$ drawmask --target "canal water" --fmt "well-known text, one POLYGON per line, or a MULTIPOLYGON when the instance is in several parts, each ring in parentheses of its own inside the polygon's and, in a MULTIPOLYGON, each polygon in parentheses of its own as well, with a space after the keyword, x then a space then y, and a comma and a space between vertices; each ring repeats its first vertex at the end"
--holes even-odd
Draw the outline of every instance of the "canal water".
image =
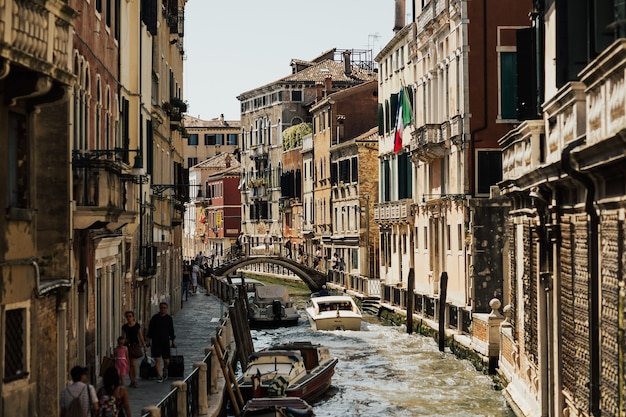
POLYGON ((302 309, 299 326, 272 330, 251 331, 256 351, 275 344, 296 341, 310 341, 329 347, 331 354, 339 359, 331 387, 324 397, 312 404, 316 417, 400 417, 425 416, 486 417, 514 417, 513 413, 507 406, 500 391, 495 390, 491 378, 475 370, 469 361, 457 359, 451 352, 440 353, 435 340, 418 334, 407 335, 404 327, 386 326, 375 317, 364 316, 361 331, 312 331, 302 309))

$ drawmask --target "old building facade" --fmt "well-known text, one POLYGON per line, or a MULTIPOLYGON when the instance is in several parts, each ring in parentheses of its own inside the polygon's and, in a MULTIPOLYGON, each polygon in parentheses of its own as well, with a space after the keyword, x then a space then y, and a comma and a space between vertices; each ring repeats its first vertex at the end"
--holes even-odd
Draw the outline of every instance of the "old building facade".
POLYGON ((184 167, 188 169, 207 159, 221 153, 231 153, 239 150, 240 144, 240 121, 225 120, 223 114, 218 118, 209 120, 205 120, 188 115, 184 115, 183 122, 184 131, 183 146, 183 151, 184 167))
POLYGON ((592 2, 533 1, 532 26, 519 31, 517 38, 519 103, 518 108, 519 125, 499 140, 503 150, 503 180, 500 187, 512 203, 507 225, 510 259, 507 277, 510 299, 506 321, 501 330, 500 372, 508 382, 505 395, 519 415, 572 416, 625 416, 626 412, 624 350, 625 298, 624 294, 626 181, 624 132, 626 116, 625 80, 626 50, 623 21, 618 18, 626 12, 622 3, 604 1, 598 14, 582 13, 592 2))
POLYGON ((65 384, 66 375, 68 318, 68 289, 76 287, 70 267, 73 249, 70 243, 72 232, 70 210, 71 190, 69 112, 70 104, 68 97, 75 80, 72 63, 73 22, 77 14, 63 2, 5 1, 0 8, 2 70, 0 74, 0 125, 6 128, 0 140, 0 179, 0 202, 6 213, 0 218, 0 338, 4 347, 0 350, 0 415, 57 415, 58 387, 65 384), (38 31, 40 21, 50 22, 46 32, 38 31))
POLYGON ((2 415, 59 415, 58 395, 69 379, 69 369, 77 364, 89 367, 91 383, 97 383, 100 360, 114 346, 121 331, 124 310, 134 309, 140 322, 146 323, 160 300, 167 301, 180 294, 178 279, 174 286, 170 277, 180 266, 182 240, 180 227, 188 177, 182 171, 182 133, 179 129, 186 103, 182 100, 182 73, 185 0, 149 0, 138 2, 111 0, 89 2, 70 0, 44 2, 24 1, 3 3, 0 7, 3 35, 10 36, 3 45, 2 99, 2 125, 9 127, 8 140, 0 141, 7 163, 0 164, 5 171, 2 197, 9 216, 3 217, 1 255, 3 297, 0 301, 2 340, 8 342, 0 356, 4 377, 0 385, 2 415))
POLYGON ((401 305, 428 319, 445 320, 447 327, 469 335, 474 313, 491 313, 490 300, 504 298, 503 275, 502 232, 508 201, 491 192, 501 178, 498 137, 512 127, 514 120, 503 113, 512 97, 504 96, 502 70, 506 63, 502 51, 514 51, 513 28, 527 26, 527 6, 514 2, 500 2, 497 7, 475 2, 455 1, 435 1, 419 6, 413 3, 415 20, 406 25, 401 17, 396 18, 396 35, 377 57, 380 69, 379 122, 382 137, 379 152, 381 161, 379 202, 374 216, 380 226, 380 273, 383 299, 393 305, 401 305), (402 119, 402 107, 411 107, 411 122, 402 119), (396 147, 396 135, 403 139, 396 147), (440 300, 445 287, 446 300, 440 300), (407 127, 396 132, 399 124, 407 127), (493 244, 485 246, 484 242, 494 240, 493 244))
MULTIPOLYGON (((242 229, 252 245, 258 245, 265 233, 269 232, 276 241, 280 240, 282 228, 280 205, 282 193, 280 186, 283 171, 282 166, 282 134, 285 129, 303 123, 311 123, 311 118, 308 109, 324 88, 328 92, 341 90, 371 79, 374 75, 370 67, 353 65, 349 54, 333 49, 310 61, 292 60, 292 74, 238 96, 241 104, 242 174, 242 229)), ((319 168, 314 168, 314 175, 320 175, 319 168)))
POLYGON ((324 249, 325 261, 321 268, 330 269, 330 261, 335 253, 344 261, 334 266, 336 271, 342 270, 346 275, 371 276, 368 272, 368 265, 374 264, 370 258, 373 254, 368 251, 368 242, 374 242, 371 238, 372 230, 367 230, 366 220, 371 213, 367 209, 369 199, 376 195, 377 187, 376 163, 378 156, 377 120, 378 86, 376 81, 372 80, 319 98, 311 108, 313 116, 313 159, 318 176, 315 180, 313 190, 313 214, 324 221, 316 223, 315 237, 324 249))
POLYGON ((241 217, 241 204, 239 191, 241 164, 238 158, 239 152, 220 153, 190 168, 189 175, 191 190, 196 190, 187 205, 185 216, 184 239, 185 259, 192 260, 201 252, 205 257, 212 258, 212 264, 220 263, 226 258, 240 231, 241 217))

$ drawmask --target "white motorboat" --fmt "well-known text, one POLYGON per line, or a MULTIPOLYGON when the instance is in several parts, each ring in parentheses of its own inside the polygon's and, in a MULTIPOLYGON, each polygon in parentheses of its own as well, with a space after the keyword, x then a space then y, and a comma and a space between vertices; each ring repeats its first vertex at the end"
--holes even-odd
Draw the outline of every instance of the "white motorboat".
POLYGON ((293 326, 297 325, 300 316, 289 295, 288 291, 284 286, 276 285, 268 285, 264 286, 255 286, 254 296, 248 298, 248 315, 251 328, 273 328, 293 326))
POLYGON ((316 296, 311 298, 307 303, 306 310, 311 326, 314 330, 360 330, 362 317, 362 313, 352 298, 352 297, 344 295, 329 295, 327 296, 316 296))

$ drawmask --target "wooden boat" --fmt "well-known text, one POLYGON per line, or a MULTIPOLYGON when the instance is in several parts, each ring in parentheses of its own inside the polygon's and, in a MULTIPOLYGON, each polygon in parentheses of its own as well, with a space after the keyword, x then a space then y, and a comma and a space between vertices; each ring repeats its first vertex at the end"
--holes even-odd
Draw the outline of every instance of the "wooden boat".
POLYGON ((313 296, 308 302, 305 310, 312 328, 315 330, 360 330, 361 324, 362 314, 352 297, 344 295, 329 295, 327 296, 313 296))
POLYGON ((266 397, 262 398, 253 398, 247 402, 242 411, 241 416, 246 417, 312 417, 315 415, 311 406, 305 401, 300 398, 292 397, 266 397))
POLYGON ((295 342, 286 344, 277 345, 250 355, 246 369, 243 375, 238 378, 238 385, 245 402, 254 397, 282 396, 303 398, 306 402, 311 402, 318 398, 330 387, 332 378, 338 359, 331 356, 328 348, 309 342, 295 342))
POLYGON ((273 328, 293 326, 297 325, 300 317, 298 312, 289 296, 287 289, 283 286, 278 285, 256 286, 255 288, 254 295, 248 299, 248 315, 251 328, 273 328))

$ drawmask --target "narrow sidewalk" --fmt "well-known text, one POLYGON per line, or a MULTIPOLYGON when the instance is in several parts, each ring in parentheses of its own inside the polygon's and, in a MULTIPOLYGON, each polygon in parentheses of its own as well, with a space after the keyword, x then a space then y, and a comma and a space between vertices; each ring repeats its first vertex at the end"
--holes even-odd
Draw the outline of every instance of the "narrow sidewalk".
MULTIPOLYGON (((205 355, 205 349, 211 346, 211 338, 215 336, 221 318, 227 313, 228 307, 218 298, 212 295, 207 295, 203 292, 188 297, 188 301, 184 301, 183 308, 173 316, 177 344, 178 348, 172 350, 172 355, 184 355, 185 377, 189 375, 193 369, 193 363, 201 361, 205 355)), ((184 378, 171 378, 158 384, 155 379, 147 380, 138 378, 138 388, 128 388, 128 378, 126 384, 129 394, 132 417, 141 417, 141 410, 147 406, 156 406, 172 389, 170 384, 174 381, 179 381, 184 378)), ((141 323, 146 328, 148 323, 141 323)), ((142 360, 138 359, 138 367, 142 360)))

